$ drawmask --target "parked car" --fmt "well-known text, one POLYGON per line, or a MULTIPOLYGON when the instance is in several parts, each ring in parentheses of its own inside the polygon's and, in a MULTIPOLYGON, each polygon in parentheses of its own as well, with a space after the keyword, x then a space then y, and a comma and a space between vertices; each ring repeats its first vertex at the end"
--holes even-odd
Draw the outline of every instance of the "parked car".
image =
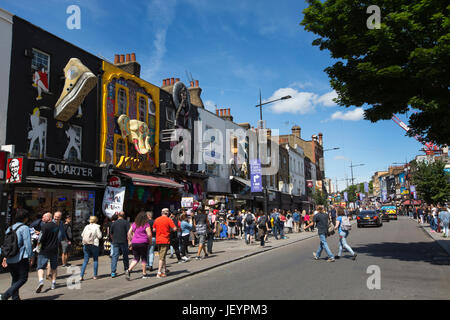
POLYGON ((372 210, 364 210, 366 211, 361 211, 357 217, 357 227, 360 228, 364 226, 371 226, 369 225, 380 227, 383 225, 382 218, 380 212, 379 212, 372 210))

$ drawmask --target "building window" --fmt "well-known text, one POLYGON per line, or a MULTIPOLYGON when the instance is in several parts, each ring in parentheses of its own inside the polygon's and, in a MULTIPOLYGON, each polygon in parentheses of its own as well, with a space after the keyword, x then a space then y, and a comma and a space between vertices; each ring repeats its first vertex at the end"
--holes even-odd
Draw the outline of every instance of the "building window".
POLYGON ((127 156, 128 150, 127 151, 128 148, 127 141, 126 141, 119 135, 115 135, 114 150, 114 164, 117 165, 120 160, 122 156, 127 156))
POLYGON ((147 122, 147 118, 146 120, 147 114, 147 98, 143 95, 138 93, 137 95, 138 105, 137 116, 138 114, 138 120, 143 122, 147 122))
POLYGON ((121 115, 126 114, 124 115, 128 115, 128 88, 118 84, 116 84, 116 115, 120 116, 121 115))
POLYGON ((174 128, 175 116, 175 110, 171 108, 166 108, 166 110, 167 128, 174 128))
POLYGON ((38 73, 44 72, 46 76, 46 77, 45 81, 42 76, 40 77, 42 82, 43 82, 47 85, 47 89, 48 89, 49 81, 50 80, 48 76, 50 73, 50 56, 47 54, 39 50, 33 48, 32 50, 33 56, 32 61, 32 65, 33 73, 39 72, 38 73))
MULTIPOLYGON (((41 158, 45 157, 46 153, 46 146, 47 124, 47 119, 43 117, 39 117, 39 124, 37 125, 32 123, 33 128, 29 131, 28 136, 30 140, 30 144, 29 155, 31 157, 37 158, 41 158), (42 141, 42 146, 41 144, 42 141)), ((36 121, 37 123, 37 118, 36 121)))

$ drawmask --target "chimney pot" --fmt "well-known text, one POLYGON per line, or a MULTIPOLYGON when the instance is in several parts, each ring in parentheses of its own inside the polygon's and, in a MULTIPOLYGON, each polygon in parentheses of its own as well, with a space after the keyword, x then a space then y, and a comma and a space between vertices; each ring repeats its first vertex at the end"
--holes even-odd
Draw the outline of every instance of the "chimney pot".
POLYGON ((197 80, 195 80, 195 87, 199 87, 199 81, 197 80))
POLYGON ((180 78, 176 78, 175 80, 175 84, 176 83, 180 81, 180 78))
POLYGON ((166 86, 166 81, 167 80, 163 79, 163 87, 166 86))
POLYGON ((125 55, 121 54, 120 57, 120 63, 124 63, 125 59, 125 55))
POLYGON ((120 60, 120 56, 117 54, 115 54, 114 63, 114 64, 118 64, 120 60))
POLYGON ((230 110, 232 109, 228 108, 228 116, 231 116, 230 110))
POLYGON ((126 62, 130 62, 131 61, 131 57, 130 54, 126 54, 126 62))
POLYGON ((194 87, 194 81, 190 81, 190 86, 191 88, 194 87))
POLYGON ((222 117, 224 114, 224 109, 220 109, 220 116, 222 117))
POLYGON ((137 54, 133 53, 131 55, 131 60, 132 62, 136 62, 136 55, 137 54))
POLYGON ((170 84, 173 85, 174 85, 175 81, 174 83, 174 78, 171 78, 170 80, 170 84))

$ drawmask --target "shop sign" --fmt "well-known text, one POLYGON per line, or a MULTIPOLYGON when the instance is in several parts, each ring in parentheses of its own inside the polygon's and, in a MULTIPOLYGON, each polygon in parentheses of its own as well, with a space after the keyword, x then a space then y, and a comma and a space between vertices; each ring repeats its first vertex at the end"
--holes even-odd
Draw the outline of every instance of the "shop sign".
POLYGON ((194 198, 192 197, 182 197, 181 203, 181 207, 186 208, 193 208, 193 206, 194 198))
POLYGON ((28 169, 27 171, 30 176, 35 176, 56 178, 65 179, 81 180, 98 181, 102 181, 102 168, 90 166, 74 164, 70 164, 45 160, 28 160, 28 169))
POLYGON ((108 186, 115 187, 113 188, 117 188, 121 187, 121 181, 120 177, 116 176, 112 176, 108 181, 108 186))
POLYGON ((10 158, 9 160, 8 158, 7 170, 6 179, 6 183, 21 183, 22 181, 23 167, 23 158, 10 158))
POLYGON ((110 187, 106 187, 104 195, 103 204, 102 203, 103 212, 110 218, 115 214, 119 213, 119 212, 123 211, 123 205, 125 196, 125 192, 126 188, 125 187, 117 188, 110 187))

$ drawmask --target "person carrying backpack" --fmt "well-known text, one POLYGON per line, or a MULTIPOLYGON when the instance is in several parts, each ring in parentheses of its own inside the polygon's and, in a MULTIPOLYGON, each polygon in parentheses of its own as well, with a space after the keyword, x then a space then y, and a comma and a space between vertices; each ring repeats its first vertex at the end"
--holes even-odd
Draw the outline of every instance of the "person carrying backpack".
POLYGON ((102 233, 100 229, 100 225, 97 224, 98 218, 95 216, 90 216, 89 221, 89 225, 86 225, 82 233, 82 240, 84 257, 84 261, 82 265, 80 277, 80 281, 83 281, 84 279, 85 270, 91 256, 93 257, 94 263, 94 270, 93 279, 96 280, 98 272, 98 263, 99 249, 100 239, 102 239, 102 233))
POLYGON ((253 213, 249 212, 248 211, 244 219, 245 226, 245 230, 246 244, 251 244, 252 242, 252 238, 255 234, 255 225, 256 219, 253 213))
POLYGON ((351 231, 351 226, 349 218, 346 216, 344 210, 340 207, 338 207, 337 210, 338 217, 337 218, 335 229, 338 229, 339 235, 339 249, 338 254, 335 258, 335 259, 339 259, 341 257, 342 253, 342 249, 345 248, 351 255, 352 253, 352 259, 355 260, 357 255, 348 244, 346 240, 349 234, 350 229, 351 231))
POLYGON ((0 300, 7 300, 11 297, 14 300, 20 300, 19 289, 28 281, 29 260, 32 256, 32 248, 30 228, 26 224, 28 220, 28 212, 23 209, 18 209, 15 217, 16 223, 11 227, 7 229, 4 242, 1 248, 2 264, 3 267, 8 269, 11 275, 12 281, 11 286, 7 291, 0 295, 0 300))
POLYGON ((258 238, 260 239, 260 243, 261 247, 264 247, 265 243, 265 238, 267 233, 270 228, 269 227, 269 222, 268 217, 261 212, 259 216, 257 224, 258 226, 258 238))

